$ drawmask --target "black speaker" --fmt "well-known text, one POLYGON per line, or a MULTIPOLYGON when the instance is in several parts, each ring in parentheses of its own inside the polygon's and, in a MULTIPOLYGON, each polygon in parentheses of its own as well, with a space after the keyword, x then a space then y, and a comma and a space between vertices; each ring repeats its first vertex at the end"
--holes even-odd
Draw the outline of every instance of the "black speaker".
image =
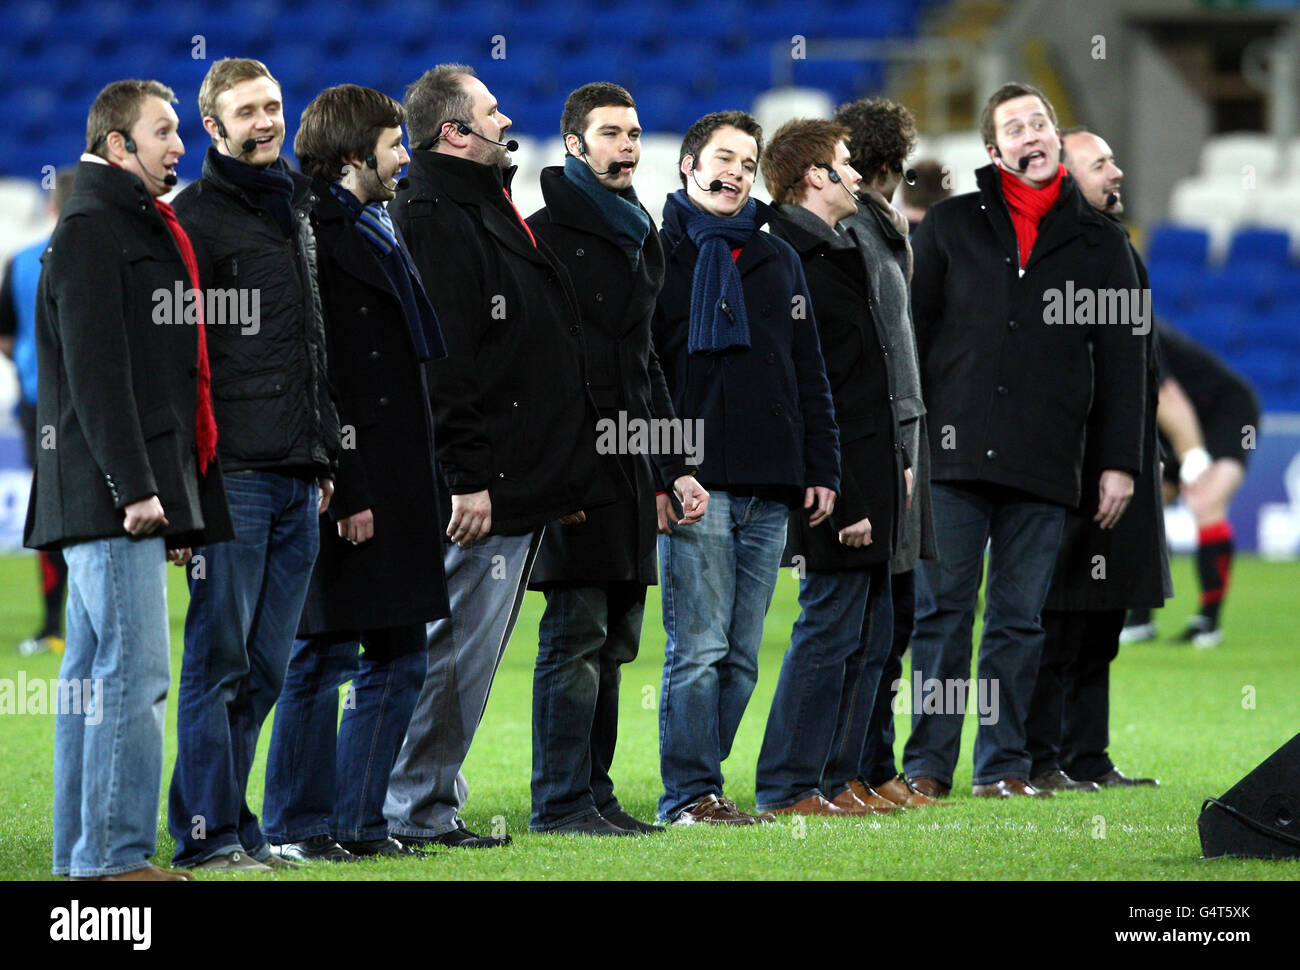
POLYGON ((1206 858, 1225 856, 1260 858, 1300 857, 1300 733, 1280 748, 1219 798, 1206 798, 1197 822, 1203 853, 1206 858))

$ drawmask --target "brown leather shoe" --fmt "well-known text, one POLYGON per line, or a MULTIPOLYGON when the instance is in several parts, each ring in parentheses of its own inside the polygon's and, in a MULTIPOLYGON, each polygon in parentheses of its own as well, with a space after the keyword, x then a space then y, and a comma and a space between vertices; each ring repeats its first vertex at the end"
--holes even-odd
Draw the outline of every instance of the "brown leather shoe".
POLYGON ((188 872, 163 868, 152 865, 122 873, 88 877, 69 876, 70 881, 190 881, 194 878, 188 872))
POLYGON ((1095 792, 1100 790, 1096 782, 1074 780, 1062 770, 1056 769, 1043 772, 1029 780, 1033 787, 1041 790, 1064 791, 1095 792))
POLYGON ((704 824, 747 825, 758 824, 756 819, 735 809, 728 809, 717 796, 710 794, 691 804, 674 819, 672 824, 677 825, 704 824))
POLYGON ((925 776, 910 778, 908 782, 912 788, 929 798, 938 800, 947 797, 951 790, 951 785, 938 782, 936 778, 925 776))
MULTIPOLYGON (((899 775, 880 785, 874 786, 870 789, 881 797, 890 801, 897 805, 907 808, 937 806, 945 804, 922 793, 907 783, 903 776, 899 775)), ((851 782, 851 786, 857 784, 862 782, 851 782)))
POLYGON ((855 779, 849 782, 850 788, 846 793, 834 800, 835 804, 848 808, 839 801, 846 795, 851 796, 854 802, 862 805, 864 810, 859 814, 889 814, 899 811, 902 806, 883 796, 859 779, 855 779))
POLYGON ((728 811, 736 814, 745 816, 754 820, 756 824, 769 824, 775 822, 776 819, 774 813, 766 812, 746 813, 739 809, 735 802, 722 796, 718 796, 719 803, 728 811))
POLYGON ((851 814, 843 808, 827 800, 819 793, 815 793, 787 807, 775 810, 775 814, 793 814, 815 816, 844 816, 851 814))
POLYGON ((1017 796, 1040 797, 1055 797, 1055 792, 1048 790, 1041 790, 1034 787, 1024 780, 1012 778, 1000 780, 994 783, 974 785, 972 791, 974 797, 1008 797, 1017 796))

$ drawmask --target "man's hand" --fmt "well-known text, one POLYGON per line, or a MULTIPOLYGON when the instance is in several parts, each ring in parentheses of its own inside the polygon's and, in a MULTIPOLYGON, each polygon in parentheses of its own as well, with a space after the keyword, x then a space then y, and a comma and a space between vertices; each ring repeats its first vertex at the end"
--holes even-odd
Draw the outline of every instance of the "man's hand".
POLYGON ((584 523, 586 520, 585 511, 580 510, 561 517, 559 521, 563 525, 576 525, 584 523))
POLYGON ((913 493, 914 487, 914 477, 912 469, 904 469, 905 486, 906 492, 906 502, 905 509, 910 510, 912 506, 913 493))
POLYGON ((846 547, 859 548, 872 544, 872 532, 870 520, 865 517, 859 521, 841 530, 838 535, 839 542, 846 547))
POLYGON ((187 565, 191 560, 193 556, 192 548, 188 547, 182 548, 168 549, 166 554, 168 561, 179 567, 187 565))
POLYGON ((835 491, 826 487, 814 486, 806 489, 804 505, 805 510, 816 507, 809 520, 810 527, 815 527, 828 518, 833 511, 837 495, 835 491))
POLYGON ((339 520, 337 526, 339 536, 353 545, 361 544, 373 538, 374 532, 374 523, 372 509, 366 509, 339 520))
POLYGON ((683 516, 678 516, 670 498, 666 493, 656 495, 656 506, 659 534, 672 535, 672 525, 690 525, 699 521, 706 512, 709 500, 709 494, 693 475, 681 475, 673 482, 673 490, 683 510, 683 516))
POLYGON ((125 509, 124 528, 127 533, 133 536, 151 535, 167 527, 170 523, 166 517, 159 498, 155 495, 130 504, 125 509))
POLYGON ((324 514, 327 510, 334 491, 334 486, 333 479, 329 477, 323 477, 318 479, 318 483, 320 490, 320 499, 318 507, 318 514, 324 514))
POLYGON ((490 534, 492 522, 491 515, 491 503, 489 491, 485 489, 478 492, 452 495, 452 514, 445 535, 462 548, 466 548, 486 537, 490 534))
POLYGON ((1102 529, 1111 529, 1117 523, 1131 500, 1134 490, 1134 477, 1127 472, 1111 469, 1102 471, 1099 483, 1099 507, 1094 519, 1102 529))

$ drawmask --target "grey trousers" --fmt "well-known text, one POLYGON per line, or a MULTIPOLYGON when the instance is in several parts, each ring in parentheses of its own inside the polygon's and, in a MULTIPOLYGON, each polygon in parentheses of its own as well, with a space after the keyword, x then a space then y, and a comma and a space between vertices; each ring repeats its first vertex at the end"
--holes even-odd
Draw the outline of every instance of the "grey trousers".
POLYGON ((492 536, 466 549, 451 544, 444 558, 451 616, 428 624, 428 664, 424 683, 390 778, 383 812, 395 837, 435 837, 465 826, 457 816, 470 791, 461 768, 483 714, 491 686, 518 617, 543 530, 520 536, 492 536))

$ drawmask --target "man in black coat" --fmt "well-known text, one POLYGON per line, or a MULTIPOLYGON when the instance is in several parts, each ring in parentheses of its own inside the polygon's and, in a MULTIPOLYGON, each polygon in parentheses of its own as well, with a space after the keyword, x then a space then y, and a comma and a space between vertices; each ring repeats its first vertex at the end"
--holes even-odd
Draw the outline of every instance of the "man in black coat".
POLYGON ((428 555, 440 542, 433 432, 422 362, 445 355, 437 320, 413 264, 383 205, 395 196, 398 172, 410 159, 402 143, 403 107, 381 91, 345 84, 320 93, 304 110, 293 148, 319 199, 313 213, 331 385, 337 394, 344 439, 331 507, 320 519, 320 549, 275 718, 268 758, 264 829, 277 854, 292 860, 346 860, 352 855, 401 855, 413 852, 391 837, 383 811, 387 782, 425 677, 426 623, 449 614, 441 557, 428 555), (338 721, 338 688, 352 681, 341 725, 338 721))
POLYGON ((770 224, 773 234, 791 244, 803 263, 839 428, 842 487, 828 526, 810 527, 809 516, 798 511, 792 516, 788 550, 800 568, 800 612, 782 666, 758 762, 756 792, 759 811, 812 815, 885 814, 899 807, 870 789, 865 751, 879 680, 892 643, 890 564, 903 512, 905 456, 886 363, 887 332, 874 310, 866 264, 854 237, 842 221, 857 213, 860 177, 849 162, 848 127, 827 120, 796 120, 779 128, 768 149, 763 168, 769 193, 779 203, 770 224))
MULTIPOLYGON (((546 206, 528 219, 529 226, 569 270, 580 304, 586 348, 588 382, 600 413, 603 449, 617 453, 636 494, 629 500, 588 512, 585 524, 546 532, 532 573, 531 586, 546 593, 533 686, 532 831, 612 835, 661 831, 626 812, 617 800, 609 773, 616 745, 620 670, 637 656, 647 586, 655 583, 656 494, 673 491, 687 512, 678 524, 689 526, 706 513, 708 494, 692 476, 684 433, 674 440, 673 431, 680 429, 651 340, 651 320, 663 277, 663 254, 653 223, 631 187, 640 152, 640 126, 633 97, 619 85, 597 82, 576 89, 567 99, 560 125, 568 152, 564 166, 545 168, 540 178, 546 206), (618 440, 618 428, 668 429, 670 434, 618 440)), ((666 503, 662 515, 677 516, 666 503)))
POLYGON ((418 145, 410 164, 410 189, 399 191, 391 208, 438 315, 449 356, 429 365, 441 493, 451 497, 444 509, 448 544, 429 553, 443 553, 452 615, 429 626, 429 664, 423 688, 390 781, 385 810, 393 834, 405 842, 487 847, 508 843, 508 835, 478 837, 458 818, 469 788, 460 771, 517 616, 546 523, 580 523, 584 512, 617 499, 621 488, 616 461, 596 455, 596 411, 586 387, 580 312, 566 271, 524 221, 509 196, 508 118, 470 66, 451 64, 430 69, 408 88, 405 103, 411 140, 418 145))
MULTIPOLYGON (((1147 394, 1141 470, 1131 504, 1115 528, 1103 531, 1091 518, 1098 500, 1094 484, 1100 472, 1093 423, 1090 419, 1084 461, 1083 494, 1080 506, 1069 510, 1052 583, 1042 617, 1045 634, 1041 664, 1026 726, 1028 750, 1032 758, 1031 784, 1039 788, 1074 790, 1157 784, 1153 778, 1128 778, 1108 757, 1109 665, 1117 657, 1126 609, 1160 607, 1172 594, 1161 492, 1157 408, 1160 387, 1157 330, 1149 325, 1135 329, 1133 339, 1143 343, 1147 394)), ((1120 226, 1122 173, 1106 141, 1082 127, 1064 132, 1065 164, 1087 202, 1120 226)), ((1148 291, 1150 279, 1135 247, 1131 252, 1144 293, 1148 291)))
POLYGON ((659 800, 658 818, 678 824, 698 823, 747 825, 775 820, 773 815, 743 813, 724 795, 722 770, 756 681, 763 624, 775 588, 791 510, 811 510, 809 526, 824 522, 833 512, 840 481, 838 436, 810 298, 800 259, 789 244, 761 230, 772 210, 749 197, 762 151, 762 131, 754 118, 742 111, 707 114, 687 129, 678 158, 683 189, 668 196, 662 231, 666 271, 652 332, 676 413, 685 420, 702 420, 703 448, 698 477, 710 493, 710 511, 698 524, 659 537, 666 650, 660 702, 661 773, 665 789, 659 800))
POLYGON ((279 695, 319 542, 318 515, 328 507, 340 433, 325 369, 325 341, 315 269, 315 245, 308 216, 314 198, 308 178, 290 170, 278 154, 286 133, 280 87, 262 62, 226 58, 213 63, 199 91, 199 107, 212 142, 204 159, 203 177, 178 196, 176 211, 201 250, 210 305, 219 312, 210 322, 214 403, 236 535, 233 542, 203 550, 205 572, 192 576, 177 721, 178 747, 169 800, 168 825, 177 843, 175 864, 221 870, 255 870, 284 863, 273 856, 245 795, 260 728, 279 695))
POLYGON ((69 590, 66 645, 59 677, 74 689, 64 695, 71 707, 55 711, 53 873, 75 879, 176 881, 190 877, 152 865, 161 782, 165 701, 170 682, 165 562, 187 563, 191 547, 230 538, 231 530, 217 457, 204 328, 197 314, 198 268, 192 244, 161 197, 175 181, 175 165, 183 153, 171 89, 154 80, 111 83, 99 93, 88 114, 86 151, 77 169, 75 184, 43 259, 35 326, 39 385, 37 459, 23 542, 34 549, 61 549, 68 565, 69 590))
POLYGON ((1145 396, 1142 343, 1129 332, 1141 325, 1130 313, 1140 302, 1137 276, 1123 232, 1089 205, 1059 163, 1060 141, 1053 110, 1040 91, 1012 83, 993 93, 982 114, 982 132, 992 164, 978 171, 979 191, 940 202, 930 209, 914 241, 913 305, 931 441, 934 516, 941 560, 922 563, 913 646, 913 730, 905 749, 905 771, 927 796, 944 795, 951 789, 969 688, 971 633, 986 544, 992 541, 976 696, 980 719, 975 750, 974 795, 997 797, 1041 794, 1027 783, 1032 763, 1025 746, 1024 725, 1041 654, 1042 630, 1039 618, 1059 546, 1066 508, 1080 502, 1084 428, 1092 406, 1098 464, 1099 525, 1111 529, 1129 502, 1141 464, 1142 419, 1145 396))

